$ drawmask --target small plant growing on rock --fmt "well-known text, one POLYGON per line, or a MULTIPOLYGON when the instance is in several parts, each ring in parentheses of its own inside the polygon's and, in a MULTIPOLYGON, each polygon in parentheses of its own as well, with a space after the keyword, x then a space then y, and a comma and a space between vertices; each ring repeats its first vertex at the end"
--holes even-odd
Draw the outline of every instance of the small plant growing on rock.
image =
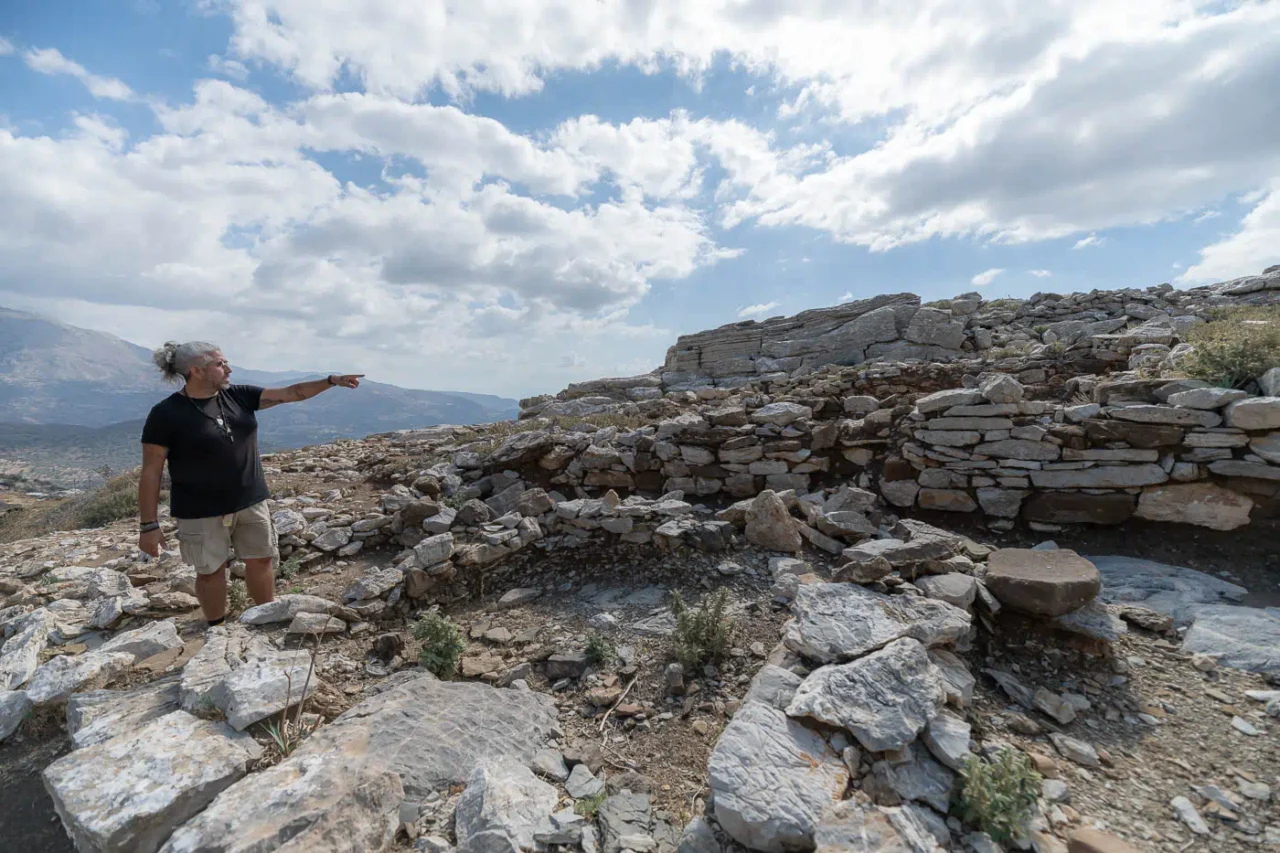
POLYGON ((587 662, 594 665, 603 665, 613 662, 617 657, 616 649, 606 638, 598 634, 593 633, 588 635, 585 645, 585 654, 587 662))
POLYGON ((249 600, 246 585, 243 580, 236 579, 231 581, 228 588, 228 614, 233 615, 241 613, 247 608, 249 600))
POLYGON ((1194 326, 1185 337, 1195 347, 1182 363, 1182 368, 1189 376, 1227 387, 1241 387, 1280 363, 1280 306, 1225 308, 1213 312, 1211 322, 1194 326))
POLYGON ((607 792, 603 790, 597 794, 577 800, 574 805, 574 812, 589 822, 593 820, 607 796, 607 792))
POLYGON ((416 639, 422 642, 422 648, 419 659, 422 666, 440 678, 450 678, 457 670, 460 657, 465 645, 460 630, 447 618, 435 612, 429 612, 420 617, 415 625, 413 634, 416 639))
POLYGON ((1003 749, 990 761, 969 755, 961 772, 962 782, 958 806, 961 819, 985 832, 998 842, 1006 842, 1015 837, 1031 816, 1040 790, 1040 777, 1025 754, 1012 749, 1003 749))
POLYGON ((277 579, 286 580, 293 578, 301 568, 302 562, 302 556, 299 552, 291 556, 280 564, 276 572, 277 579))
POLYGON ((729 647, 732 631, 732 621, 724 615, 728 602, 728 590, 721 589, 697 610, 690 609, 678 593, 673 592, 672 611, 676 619, 676 626, 673 636, 675 655, 687 673, 691 672, 708 663, 717 663, 725 657, 729 647))

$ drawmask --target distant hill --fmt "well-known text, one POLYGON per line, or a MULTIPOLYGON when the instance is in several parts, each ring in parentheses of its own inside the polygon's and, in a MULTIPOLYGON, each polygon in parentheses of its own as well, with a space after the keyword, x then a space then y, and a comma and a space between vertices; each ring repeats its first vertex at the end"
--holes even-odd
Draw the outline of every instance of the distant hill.
MULTIPOLYGON (((76 327, 25 312, 0 307, 0 459, 52 475, 58 467, 78 471, 136 464, 141 421, 155 403, 176 389, 160 380, 148 350, 106 333, 76 327)), ((447 423, 484 423, 516 417, 517 401, 492 395, 411 389, 365 380, 357 392, 330 392, 300 405, 279 406, 259 414, 263 449, 286 449, 347 437, 447 423)), ((252 370, 237 366, 233 381, 272 387, 326 375, 252 370)), ((0 471, 14 466, 0 463, 0 471)))

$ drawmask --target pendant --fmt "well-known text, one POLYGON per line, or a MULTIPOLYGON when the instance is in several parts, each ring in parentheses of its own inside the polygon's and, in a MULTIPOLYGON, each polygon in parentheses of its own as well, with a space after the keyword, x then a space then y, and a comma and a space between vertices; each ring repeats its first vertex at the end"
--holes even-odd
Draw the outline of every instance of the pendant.
POLYGON ((224 425, 224 421, 222 417, 217 417, 216 422, 220 427, 224 425))

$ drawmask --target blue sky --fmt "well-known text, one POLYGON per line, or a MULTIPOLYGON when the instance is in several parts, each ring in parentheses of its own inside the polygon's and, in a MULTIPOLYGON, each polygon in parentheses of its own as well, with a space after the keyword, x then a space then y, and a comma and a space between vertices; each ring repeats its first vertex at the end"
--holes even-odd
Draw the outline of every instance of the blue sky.
POLYGON ((1049 2, 1015 12, 998 0, 921 0, 906 4, 713 0, 702 3, 553 0, 322 4, 293 0, 125 0, 5 5, 0 11, 0 220, 0 302, 155 345, 167 338, 218 340, 234 362, 265 369, 349 370, 406 386, 529 395, 588 378, 651 370, 680 333, 903 290, 934 300, 977 289, 988 297, 1173 283, 1185 287, 1254 273, 1280 260, 1280 140, 1280 3, 1161 0, 1049 2))

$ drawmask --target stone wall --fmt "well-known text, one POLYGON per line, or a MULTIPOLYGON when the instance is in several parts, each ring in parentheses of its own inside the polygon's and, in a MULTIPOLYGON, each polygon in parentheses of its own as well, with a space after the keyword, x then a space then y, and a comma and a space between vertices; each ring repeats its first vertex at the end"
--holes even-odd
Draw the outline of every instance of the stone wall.
MULTIPOLYGON (((803 379, 739 393, 709 388, 680 414, 634 430, 581 424, 572 430, 540 430, 512 436, 487 459, 455 458, 458 467, 488 472, 475 486, 478 497, 502 470, 516 470, 523 479, 584 498, 604 490, 742 500, 769 489, 803 496, 831 483, 849 483, 880 492, 888 503, 901 508, 984 514, 992 526, 1010 526, 1017 520, 1039 525, 1074 523, 1116 524, 1134 517, 1231 529, 1276 509, 1280 495, 1280 396, 1257 396, 1192 380, 1099 380, 1093 376, 1069 376, 1038 367, 1020 371, 1040 383, 1026 387, 1013 373, 958 374, 957 365, 929 365, 906 371, 896 365, 864 370, 824 368, 803 379), (950 388, 926 394, 916 392, 928 375, 950 388), (880 397, 865 392, 871 387, 892 393, 880 397)), ((1263 382, 1275 394, 1278 370, 1263 382)))
POLYGON ((590 414, 624 403, 660 399, 667 393, 712 387, 734 389, 757 383, 797 378, 826 365, 908 362, 942 363, 971 360, 1061 358, 1092 361, 1076 372, 1097 372, 1176 357, 1182 336, 1216 307, 1280 303, 1280 267, 1270 267, 1263 274, 1181 291, 1167 284, 1148 288, 1068 294, 1038 293, 1026 300, 1007 299, 985 300, 977 292, 923 305, 919 297, 909 293, 886 295, 760 322, 746 321, 679 337, 661 368, 640 376, 600 379, 571 385, 559 394, 521 400, 522 416, 590 414))

